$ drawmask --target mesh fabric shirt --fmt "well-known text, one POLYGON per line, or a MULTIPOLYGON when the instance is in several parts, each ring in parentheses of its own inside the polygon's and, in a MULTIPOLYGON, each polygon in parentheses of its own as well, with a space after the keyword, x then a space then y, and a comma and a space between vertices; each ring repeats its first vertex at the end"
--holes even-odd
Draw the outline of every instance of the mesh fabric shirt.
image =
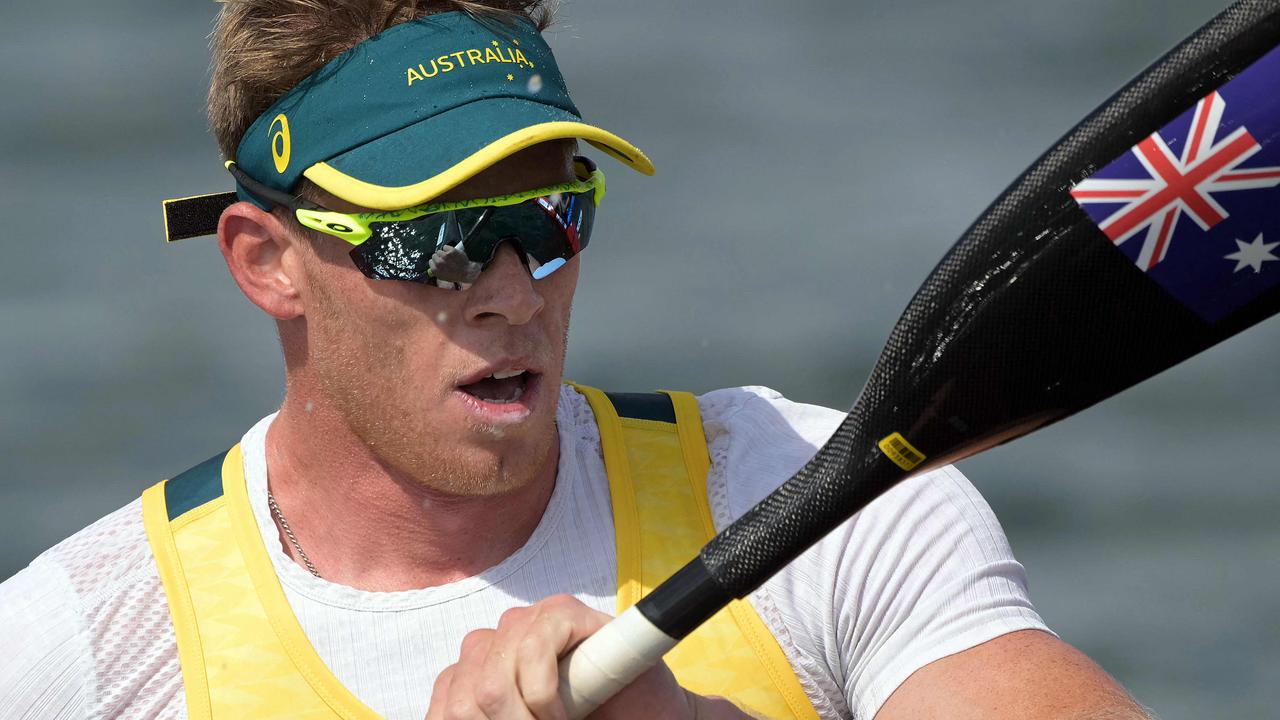
MULTIPOLYGON (((748 598, 783 648, 809 698, 822 718, 872 718, 891 693, 917 668, 1012 631, 1046 628, 1029 601, 1025 575, 987 503, 957 470, 947 467, 901 483, 837 529, 748 598)), ((565 385, 556 408, 561 447, 557 483, 540 524, 521 549, 479 575, 442 586, 398 592, 367 592, 317 579, 286 556, 266 502, 265 434, 274 415, 261 420, 242 439, 248 490, 256 520, 292 609, 318 654, 342 682, 367 705, 392 720, 423 718, 435 676, 456 660, 462 637, 472 629, 495 626, 503 610, 565 591, 601 612, 615 612, 616 559, 609 488, 595 421, 584 397, 565 385)), ((144 530, 137 500, 58 544, 0 586, 0 702, 5 718, 186 718, 182 678, 168 607, 144 530)), ((835 430, 843 413, 793 402, 763 387, 717 390, 698 398, 711 457, 708 491, 714 521, 720 529, 793 474, 835 430)))

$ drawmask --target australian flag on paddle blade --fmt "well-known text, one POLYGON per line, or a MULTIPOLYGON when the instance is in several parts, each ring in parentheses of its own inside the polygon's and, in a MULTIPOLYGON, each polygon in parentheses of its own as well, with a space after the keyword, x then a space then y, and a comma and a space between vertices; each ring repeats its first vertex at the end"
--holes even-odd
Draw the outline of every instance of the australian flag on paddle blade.
POLYGON ((1207 321, 1218 321, 1280 283, 1280 48, 1276 48, 1176 119, 1073 188, 1072 196, 1119 249, 1159 284, 1207 321))

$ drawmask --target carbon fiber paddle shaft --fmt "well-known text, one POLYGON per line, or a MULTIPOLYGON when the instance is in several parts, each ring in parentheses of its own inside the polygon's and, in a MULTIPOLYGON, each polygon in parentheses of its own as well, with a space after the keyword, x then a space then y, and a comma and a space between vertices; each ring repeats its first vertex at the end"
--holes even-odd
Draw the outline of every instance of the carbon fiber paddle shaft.
POLYGON ((859 398, 841 427, 802 470, 709 542, 693 560, 598 635, 592 636, 561 663, 561 694, 572 717, 581 718, 651 665, 669 648, 733 599, 745 596, 841 522, 908 475, 968 456, 1055 422, 1150 377, 1280 311, 1280 271, 1260 272, 1275 246, 1263 242, 1264 229, 1280 242, 1280 12, 1280 0, 1245 0, 1234 4, 1137 77, 1067 134, 1006 190, 966 232, 924 282, 899 320, 859 398), (1217 240, 1239 231, 1237 254, 1206 245, 1209 229, 1221 226, 1217 240), (1204 230, 1200 243, 1177 232, 1196 228, 1204 230), (1096 213, 1095 202, 1121 208, 1096 213))
MULTIPOLYGON (((1234 4, 1137 77, 1072 130, 1009 187, 964 234, 919 289, 898 322, 856 404, 832 438, 801 471, 708 543, 696 559, 639 603, 640 612, 670 636, 680 639, 733 598, 743 597, 849 516, 908 475, 974 454, 1052 423, 1140 382, 1262 320, 1280 310, 1280 288, 1274 287, 1213 320, 1191 307, 1125 254, 1071 194, 1082 182, 1239 76, 1242 83, 1259 73, 1249 68, 1280 59, 1280 0, 1248 0, 1234 4), (877 443, 896 433, 909 444, 898 460, 926 460, 909 471, 890 459, 877 443)), ((1278 141, 1274 131, 1264 127, 1253 135, 1262 146, 1278 141)), ((1269 77, 1272 97, 1280 93, 1280 73, 1269 77)), ((1137 248, 1145 238, 1130 236, 1128 247, 1137 248)))

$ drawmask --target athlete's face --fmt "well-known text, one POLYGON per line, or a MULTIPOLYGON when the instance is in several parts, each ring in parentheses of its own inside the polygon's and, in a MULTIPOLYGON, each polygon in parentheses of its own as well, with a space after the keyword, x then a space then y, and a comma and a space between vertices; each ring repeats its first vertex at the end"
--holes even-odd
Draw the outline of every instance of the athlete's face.
MULTIPOLYGON (((317 234, 303 257, 307 280, 304 293, 308 371, 323 398, 383 462, 429 487, 453 494, 482 495, 498 493, 524 485, 549 461, 558 440, 554 420, 562 373, 571 307, 579 270, 578 257, 543 280, 533 280, 512 246, 502 245, 491 264, 468 290, 458 291, 399 281, 366 279, 348 257, 350 246, 338 239, 317 234)), ((490 197, 573 180, 570 143, 540 144, 506 159, 440 198, 445 200, 490 197)), ((334 210, 355 211, 361 209, 330 198, 334 210)))

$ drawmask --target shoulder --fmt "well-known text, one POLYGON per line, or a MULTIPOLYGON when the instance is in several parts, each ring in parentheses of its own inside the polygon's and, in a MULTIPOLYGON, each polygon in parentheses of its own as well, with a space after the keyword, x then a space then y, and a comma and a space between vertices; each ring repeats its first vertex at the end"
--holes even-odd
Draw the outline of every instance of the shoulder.
MULTIPOLYGON (((708 485, 722 484, 730 502, 723 519, 726 525, 784 482, 808 462, 837 429, 847 415, 839 410, 791 401, 768 387, 751 386, 713 391, 698 397, 712 466, 708 485)), ((920 524, 941 516, 956 516, 979 526, 998 526, 988 505, 964 475, 951 465, 903 481, 867 506, 855 519, 867 531, 879 532, 909 522, 920 524)))
MULTIPOLYGON (((751 602, 777 636, 812 700, 839 713, 870 717, 893 690, 915 670, 932 661, 1019 629, 1046 629, 1029 601, 1023 567, 1015 560, 1002 529, 987 502, 958 469, 948 466, 900 482, 830 533, 752 595, 751 602)), ((714 391, 699 398, 712 464, 707 486, 718 530, 723 528, 800 469, 832 435, 846 416, 843 412, 790 401, 768 388, 750 387, 714 391)))
POLYGON ((149 576, 158 578, 144 528, 140 498, 107 515, 52 547, 32 562, 31 569, 41 568, 43 572, 55 572, 65 578, 66 588, 77 606, 86 610, 95 607, 129 587, 146 582, 149 576))
POLYGON ((20 691, 14 683, 46 687, 83 703, 84 714, 139 709, 138 703, 167 703, 180 694, 180 674, 167 603, 143 525, 140 499, 134 501, 60 542, 0 586, 0 645, 23 648, 20 662, 8 666, 12 677, 0 677, 0 697, 20 691))
POLYGON ((801 403, 790 400, 777 391, 764 386, 744 386, 710 391, 697 398, 709 441, 717 436, 752 430, 786 432, 807 444, 822 443, 833 433, 845 416, 844 412, 816 405, 801 403))
POLYGON ((717 528, 721 528, 748 509, 801 468, 833 434, 845 416, 843 412, 824 407, 791 401, 768 387, 748 386, 711 391, 697 398, 712 463, 708 481, 717 528))

